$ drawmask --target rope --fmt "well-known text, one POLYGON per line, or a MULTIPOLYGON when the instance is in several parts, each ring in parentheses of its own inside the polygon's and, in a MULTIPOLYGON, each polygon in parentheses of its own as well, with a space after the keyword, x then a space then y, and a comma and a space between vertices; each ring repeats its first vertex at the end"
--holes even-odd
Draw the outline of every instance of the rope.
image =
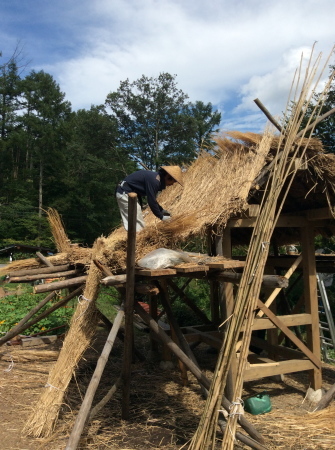
POLYGON ((86 301, 87 305, 86 309, 83 309, 85 310, 81 312, 76 319, 76 321, 83 315, 84 315, 87 310, 88 310, 91 300, 87 298, 83 295, 82 294, 78 296, 78 303, 81 305, 83 305, 86 301))

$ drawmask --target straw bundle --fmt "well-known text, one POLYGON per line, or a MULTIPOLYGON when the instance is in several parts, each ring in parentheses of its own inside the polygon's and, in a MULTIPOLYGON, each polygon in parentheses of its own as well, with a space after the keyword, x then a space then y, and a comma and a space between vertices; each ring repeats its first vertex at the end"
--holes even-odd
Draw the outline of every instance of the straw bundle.
MULTIPOLYGON (((56 423, 63 400, 64 394, 73 375, 74 370, 91 341, 95 333, 98 320, 97 311, 95 303, 98 294, 98 290, 101 277, 101 273, 92 262, 91 264, 88 277, 83 295, 78 301, 78 305, 71 322, 69 331, 66 337, 58 359, 56 363, 50 372, 45 391, 34 408, 33 413, 26 424, 23 431, 28 435, 37 437, 44 436, 50 436, 56 423)), ((97 257, 101 254, 103 246, 103 239, 96 240, 94 250, 94 256, 97 257)))
MULTIPOLYGON (((259 296, 262 278, 269 248, 269 244, 274 228, 288 191, 297 170, 289 156, 304 155, 308 142, 300 152, 300 147, 303 141, 295 142, 304 116, 303 112, 310 99, 309 94, 320 56, 311 70, 307 70, 301 91, 294 110, 287 122, 286 128, 279 138, 277 155, 272 170, 272 174, 264 195, 260 213, 253 232, 246 263, 237 294, 233 313, 219 356, 211 388, 199 426, 192 440, 189 450, 204 450, 208 448, 214 449, 219 411, 228 373, 232 359, 235 355, 235 346, 241 332, 243 322, 245 322, 245 329, 238 361, 237 376, 234 393, 235 403, 242 397, 243 375, 250 344, 253 318, 259 296), (288 180, 281 204, 278 204, 279 198, 286 180, 288 180)), ((238 413, 233 411, 228 418, 228 422, 222 444, 223 449, 228 450, 233 448, 238 417, 238 413)), ((316 104, 316 112, 322 105, 316 104)), ((325 89, 329 89, 331 79, 325 89)))
POLYGON ((63 223, 59 214, 55 209, 49 208, 47 212, 48 221, 55 241, 57 251, 61 253, 69 251, 71 243, 65 231, 63 223))

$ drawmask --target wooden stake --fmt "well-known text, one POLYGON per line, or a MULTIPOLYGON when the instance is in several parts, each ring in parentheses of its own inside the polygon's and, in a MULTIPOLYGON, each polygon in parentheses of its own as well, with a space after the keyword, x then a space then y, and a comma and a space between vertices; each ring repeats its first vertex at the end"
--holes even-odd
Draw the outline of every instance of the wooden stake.
POLYGON ((122 419, 127 421, 129 418, 130 380, 131 376, 131 365, 133 353, 133 320, 134 302, 135 280, 135 259, 136 237, 137 202, 137 195, 131 192, 128 196, 128 227, 127 250, 127 280, 126 289, 125 312, 125 335, 123 367, 122 374, 123 384, 122 419))
POLYGON ((86 422, 89 414, 95 393, 97 389, 104 369, 111 351, 124 316, 124 312, 121 307, 117 315, 104 347, 89 385, 86 392, 85 397, 81 406, 76 420, 68 441, 66 448, 66 450, 73 450, 77 449, 78 444, 86 422))

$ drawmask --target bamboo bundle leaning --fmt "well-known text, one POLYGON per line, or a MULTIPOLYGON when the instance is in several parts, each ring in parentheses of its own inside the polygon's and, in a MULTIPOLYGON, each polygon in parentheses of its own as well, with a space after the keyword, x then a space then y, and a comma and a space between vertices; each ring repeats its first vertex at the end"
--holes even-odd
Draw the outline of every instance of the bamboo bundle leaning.
MULTIPOLYGON (((264 268, 268 253, 270 239, 272 234, 282 206, 296 171, 293 166, 292 151, 297 155, 303 155, 308 145, 301 150, 300 145, 295 142, 304 114, 304 109, 311 99, 310 89, 320 60, 320 55, 311 69, 309 65, 299 98, 295 103, 295 107, 279 140, 280 145, 283 149, 277 156, 263 199, 259 216, 251 238, 246 264, 236 298, 234 312, 230 320, 228 329, 218 359, 208 399, 199 425, 188 450, 204 450, 210 448, 215 449, 216 435, 220 405, 232 359, 235 355, 235 347, 242 328, 242 324, 246 322, 237 371, 237 377, 231 413, 228 417, 228 421, 221 447, 226 450, 233 448, 238 417, 241 412, 240 400, 243 386, 243 375, 249 349, 253 318, 259 295, 264 268), (287 180, 288 182, 283 198, 278 206, 279 197, 287 180)), ((320 108, 324 95, 321 95, 320 103, 315 106, 316 110, 320 108)), ((325 89, 329 89, 331 79, 325 89)))

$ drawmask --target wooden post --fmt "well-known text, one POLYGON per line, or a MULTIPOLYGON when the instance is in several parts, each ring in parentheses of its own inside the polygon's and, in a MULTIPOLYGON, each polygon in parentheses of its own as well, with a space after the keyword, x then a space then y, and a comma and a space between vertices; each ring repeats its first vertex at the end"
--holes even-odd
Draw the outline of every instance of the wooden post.
MULTIPOLYGON (((222 287, 223 293, 222 291, 221 314, 224 321, 229 317, 230 317, 233 312, 234 306, 234 293, 233 291, 234 287, 232 283, 223 283, 222 287)), ((234 401, 235 382, 237 374, 237 359, 233 355, 230 368, 228 372, 226 384, 225 389, 225 394, 228 400, 232 402, 234 401)), ((224 231, 222 238, 222 255, 227 258, 232 258, 231 228, 227 227, 224 231)), ((224 327, 227 328, 228 324, 224 327)))
POLYGON ((128 225, 127 248, 127 257, 126 262, 127 266, 126 271, 127 278, 125 306, 125 331, 124 352, 122 376, 123 383, 122 396, 123 394, 122 409, 122 419, 128 421, 129 417, 130 381, 131 377, 131 367, 133 351, 133 339, 134 335, 133 326, 134 299, 135 285, 135 259, 136 237, 137 201, 137 194, 131 192, 128 196, 128 225))
POLYGON ((320 369, 315 368, 309 372, 311 384, 311 387, 315 390, 320 389, 322 385, 321 360, 320 338, 317 290, 316 268, 313 226, 301 227, 302 247, 302 256, 304 291, 306 313, 311 314, 312 320, 312 324, 306 326, 307 336, 307 345, 308 347, 320 362, 320 369))
POLYGON ((96 368, 86 392, 85 397, 83 401, 70 436, 65 450, 76 450, 91 408, 95 393, 97 389, 104 369, 108 360, 109 355, 113 347, 114 342, 123 319, 124 313, 121 307, 117 315, 102 352, 97 363, 96 368))

